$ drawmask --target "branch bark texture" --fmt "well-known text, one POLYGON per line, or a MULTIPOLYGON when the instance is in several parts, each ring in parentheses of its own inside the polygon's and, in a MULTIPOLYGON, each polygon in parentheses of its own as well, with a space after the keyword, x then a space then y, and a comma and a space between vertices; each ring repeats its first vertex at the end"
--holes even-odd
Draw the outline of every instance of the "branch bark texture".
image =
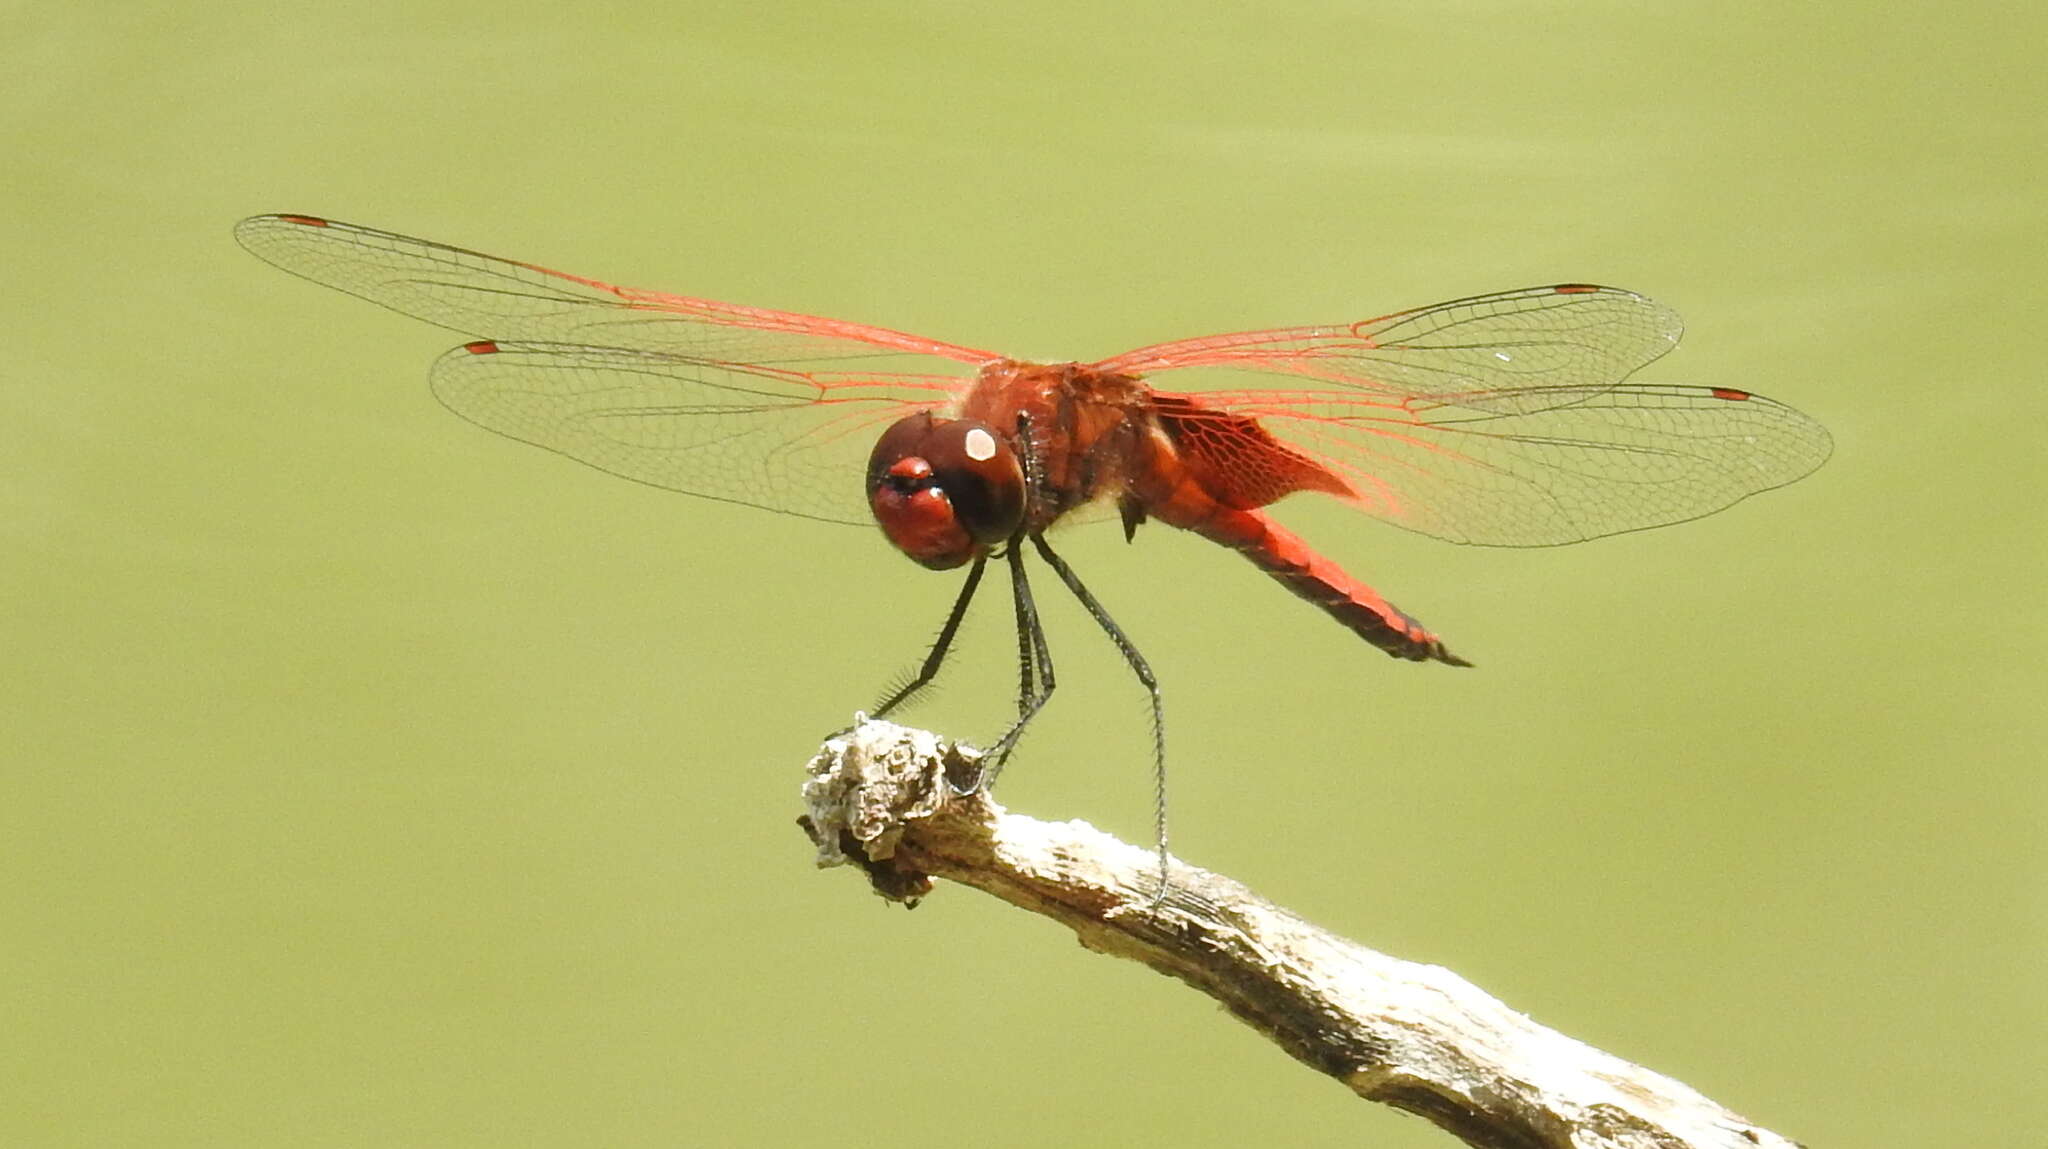
POLYGON ((1078 822, 1048 823, 1006 812, 982 793, 954 793, 976 774, 976 753, 925 732, 880 722, 866 722, 826 743, 809 765, 804 823, 824 865, 859 864, 881 896, 914 905, 939 877, 968 885, 1069 926, 1088 949, 1137 961, 1206 993, 1301 1062, 1335 1078, 1362 1097, 1420 1115, 1472 1146, 1524 1149, 1749 1149, 1796 1146, 1679 1083, 1536 1024, 1446 968, 1396 959, 1333 935, 1261 898, 1237 881, 1174 861, 1170 886, 1161 894, 1156 855, 1078 822))

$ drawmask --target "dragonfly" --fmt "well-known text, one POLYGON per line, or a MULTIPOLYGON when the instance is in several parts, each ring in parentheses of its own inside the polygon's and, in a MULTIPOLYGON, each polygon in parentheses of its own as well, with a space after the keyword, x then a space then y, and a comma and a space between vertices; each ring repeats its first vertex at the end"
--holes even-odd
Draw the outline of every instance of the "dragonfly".
POLYGON ((1791 407, 1739 388, 1634 382, 1632 375, 1676 345, 1683 327, 1674 311, 1630 290, 1564 283, 1474 296, 1353 322, 1204 336, 1143 347, 1094 362, 1037 363, 876 326, 627 287, 403 235, 296 213, 243 219, 234 234, 244 248, 281 269, 473 338, 434 362, 430 386, 443 405, 475 424, 644 484, 823 522, 872 528, 922 567, 967 574, 919 669, 868 712, 879 718, 909 701, 936 678, 992 557, 1007 563, 1018 638, 1018 714, 989 750, 976 785, 987 788, 1055 687, 1054 665, 1025 570, 1034 553, 1084 606, 1149 694, 1162 890, 1166 863, 1165 726, 1159 680, 1134 643, 1046 539, 1056 523, 1114 514, 1129 540, 1148 521, 1191 531, 1232 550, 1371 645, 1396 659, 1469 667, 1433 632, 1278 523, 1264 508, 1293 493, 1321 494, 1398 527, 1458 543, 1521 547, 1570 543, 1694 519, 1812 473, 1833 449, 1825 427, 1791 407))

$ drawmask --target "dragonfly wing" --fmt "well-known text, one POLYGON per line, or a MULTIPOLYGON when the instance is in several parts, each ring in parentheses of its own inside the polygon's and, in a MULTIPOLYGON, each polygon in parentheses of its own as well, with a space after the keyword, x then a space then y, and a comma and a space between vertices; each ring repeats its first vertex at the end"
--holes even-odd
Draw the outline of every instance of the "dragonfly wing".
MULTIPOLYGON (((1736 389, 1632 383, 1626 377, 1673 346, 1683 328, 1674 312, 1642 296, 1612 288, 1565 284, 1460 300, 1343 327, 1299 328, 1188 340, 1133 352, 1104 362, 1109 370, 1146 371, 1198 408, 1213 410, 1215 453, 1258 456, 1255 443, 1229 443, 1233 419, 1249 418, 1273 438, 1335 479, 1334 483, 1292 480, 1280 489, 1328 489, 1388 522, 1451 541, 1504 546, 1554 545, 1674 523, 1712 513, 1754 493, 1789 483, 1817 468, 1831 454, 1831 438, 1819 423, 1783 404, 1736 389)), ((1275 456, 1270 469, 1279 474, 1288 460, 1275 456)))
POLYGON ((676 353, 729 362, 776 363, 795 367, 864 361, 864 371, 928 370, 931 357, 976 365, 1000 356, 878 327, 624 287, 420 239, 310 216, 266 215, 240 221, 235 238, 250 252, 282 269, 416 318, 474 336, 513 341, 570 343, 676 353))
POLYGON ((242 220, 234 231, 241 245, 275 266, 416 318, 482 338, 445 355, 432 370, 434 393, 455 412, 488 429, 571 456, 609 472, 664 488, 835 522, 869 524, 863 481, 867 454, 880 430, 896 417, 953 403, 970 383, 974 367, 998 356, 882 328, 624 287, 433 242, 311 216, 269 215, 242 220))
POLYGON ((1344 497, 1367 512, 1400 526, 1454 542, 1506 546, 1555 545, 1676 523, 1712 513, 1754 494, 1793 482, 1820 466, 1832 451, 1826 428, 1798 411, 1764 397, 1726 388, 1626 383, 1613 386, 1545 389, 1521 410, 1494 410, 1420 398, 1397 405, 1368 404, 1299 393, 1204 393, 1189 399, 1252 418, 1283 444, 1319 464, 1348 488, 1344 497))
POLYGON ((613 347, 482 341, 450 351, 435 364, 430 378, 435 395, 455 413, 492 431, 569 456, 605 471, 657 487, 832 522, 871 525, 864 487, 865 461, 882 429, 898 417, 950 403, 962 381, 947 377, 835 375, 613 347))
MULTIPOLYGON (((1517 290, 1447 302, 1346 325, 1292 328, 1203 337, 1139 349, 1096 364, 1099 369, 1144 375, 1194 367, 1216 367, 1283 376, 1297 386, 1401 398, 1428 396, 1493 410, 1526 409, 1532 404, 1572 400, 1566 393, 1544 394, 1551 387, 1575 388, 1617 382, 1675 347, 1684 326, 1674 311, 1632 291, 1587 285, 1559 285, 1517 290)), ((1198 388, 1175 379, 1171 387, 1198 388)))

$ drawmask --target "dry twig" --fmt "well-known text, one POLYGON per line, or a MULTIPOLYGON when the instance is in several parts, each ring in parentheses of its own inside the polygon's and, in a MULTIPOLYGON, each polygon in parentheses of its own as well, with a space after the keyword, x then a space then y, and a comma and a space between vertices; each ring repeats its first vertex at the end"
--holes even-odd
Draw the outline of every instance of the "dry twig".
POLYGON ((857 863, 884 897, 914 904, 939 877, 975 887, 1063 923, 1090 949, 1136 960, 1210 995, 1300 1061, 1340 1080, 1360 1096, 1421 1115, 1473 1146, 1559 1149, 1753 1149, 1797 1144, 1732 1113, 1688 1087, 1538 1025, 1443 967, 1398 960, 1332 935, 1266 901, 1231 879, 1174 862, 1172 887, 1160 899, 1156 856, 1078 822, 1047 823, 1006 812, 982 794, 957 797, 945 780, 973 777, 975 752, 891 723, 868 722, 828 742, 811 764, 804 826, 818 845, 820 864, 857 863))

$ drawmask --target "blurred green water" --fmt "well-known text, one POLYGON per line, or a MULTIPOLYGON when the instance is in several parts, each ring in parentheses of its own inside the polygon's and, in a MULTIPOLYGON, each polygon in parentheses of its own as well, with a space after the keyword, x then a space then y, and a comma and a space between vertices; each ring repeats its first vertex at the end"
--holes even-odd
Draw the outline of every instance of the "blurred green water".
MULTIPOLYGON (((0 916, 1 1142, 28 1145, 769 1143, 823 1135, 999 1144, 1446 1144, 1426 1125, 1350 1101, 1175 986, 1080 952, 1052 929, 954 892, 908 917, 880 912, 845 875, 814 876, 789 821, 802 757, 917 654, 953 591, 860 531, 838 532, 639 488, 479 433, 439 410, 421 380, 449 336, 280 276, 234 248, 226 227, 255 210, 316 211, 628 282, 872 322, 1029 356, 1085 358, 1208 330, 1349 319, 1475 291, 1568 279, 1622 283, 1679 307, 1690 335, 1648 378, 1755 388, 1816 413, 1837 435, 1837 458, 1812 480, 1687 527, 1545 552, 1451 548, 1304 502, 1288 521, 1481 663, 1473 672, 1391 664, 1200 539, 1080 529, 1062 547, 1160 668, 1168 693, 1180 849, 1371 945, 1454 968, 1547 1023, 1676 1077, 1811 1145, 2000 1141, 2043 1018, 2043 613, 2027 593, 2039 568, 2039 364, 2031 333, 2045 220, 2037 14, 2014 8, 1551 5, 620 7, 595 12, 435 4, 159 10, 87 5, 5 15, 10 370, 0 392, 0 601, 5 630, 0 916)), ((1063 689, 1005 782, 1013 807, 1146 834, 1143 703, 1077 609, 1048 603, 1063 689)), ((994 609, 923 722, 985 735, 1007 706, 1009 636, 994 609)))

